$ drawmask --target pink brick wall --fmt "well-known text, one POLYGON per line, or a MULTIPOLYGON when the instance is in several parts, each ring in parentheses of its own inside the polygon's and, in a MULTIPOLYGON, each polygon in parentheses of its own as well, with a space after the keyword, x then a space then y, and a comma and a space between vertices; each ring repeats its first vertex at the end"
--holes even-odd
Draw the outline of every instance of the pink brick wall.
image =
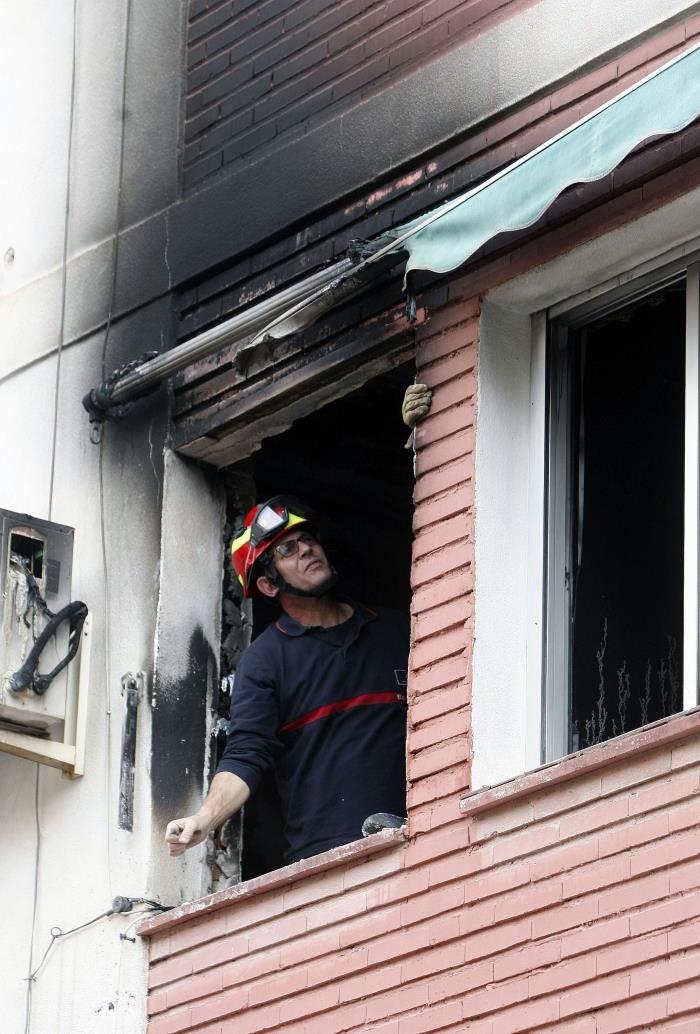
POLYGON ((435 314, 418 330, 418 374, 434 388, 434 407, 418 434, 414 566, 414 642, 411 667, 408 760, 409 839, 370 857, 329 863, 328 868, 252 894, 223 891, 208 902, 147 923, 151 944, 149 1034, 251 1034, 275 1030, 289 1034, 324 1034, 368 1030, 376 1034, 471 1031, 481 1034, 555 1030, 572 1034, 602 1034, 648 1028, 676 1033, 700 1031, 700 808, 700 733, 682 717, 687 735, 654 748, 576 775, 559 786, 538 788, 477 813, 461 815, 458 801, 469 787, 469 730, 473 595, 473 475, 475 372, 478 353, 478 305, 467 300, 435 314))

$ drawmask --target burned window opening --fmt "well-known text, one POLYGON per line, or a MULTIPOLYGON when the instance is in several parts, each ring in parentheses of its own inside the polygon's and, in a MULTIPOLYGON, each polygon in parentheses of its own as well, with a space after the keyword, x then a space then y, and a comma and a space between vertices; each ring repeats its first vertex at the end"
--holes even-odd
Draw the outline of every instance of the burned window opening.
POLYGON ((550 472, 557 467, 556 449, 567 451, 567 501, 550 497, 550 522, 553 527, 566 525, 565 595, 549 592, 549 652, 567 658, 557 671, 561 686, 548 686, 548 701, 553 693, 568 692, 565 751, 576 751, 680 711, 683 706, 684 478, 685 378, 685 288, 682 281, 575 329, 551 351, 550 392, 565 384, 568 403, 560 415, 567 427, 551 430, 550 472), (552 610, 558 606, 568 609, 568 635, 552 610), (558 620, 561 644, 551 631, 558 620))
POLYGON ((42 579, 44 570, 45 542, 43 538, 26 535, 13 531, 10 536, 10 554, 16 554, 24 563, 27 571, 38 581, 42 579))
MULTIPOLYGON (((390 606, 408 614, 410 607, 410 567, 412 532, 413 455, 405 449, 406 429, 401 420, 401 404, 405 389, 415 378, 414 363, 406 363, 365 383, 362 387, 295 423, 288 431, 266 440, 251 458, 226 471, 228 513, 226 534, 229 545, 234 529, 254 502, 281 493, 295 494, 314 507, 322 517, 321 532, 325 549, 340 575, 339 591, 362 603, 390 606)), ((242 824, 235 815, 220 832, 216 860, 220 873, 230 881, 249 879, 282 866, 284 843, 278 798, 272 774, 245 806, 242 824)), ((216 758, 223 752, 232 683, 235 687, 235 666, 250 639, 258 636, 278 615, 277 605, 258 598, 251 602, 242 600, 227 554, 223 605, 222 672, 234 674, 234 679, 224 678, 217 703, 216 758)))

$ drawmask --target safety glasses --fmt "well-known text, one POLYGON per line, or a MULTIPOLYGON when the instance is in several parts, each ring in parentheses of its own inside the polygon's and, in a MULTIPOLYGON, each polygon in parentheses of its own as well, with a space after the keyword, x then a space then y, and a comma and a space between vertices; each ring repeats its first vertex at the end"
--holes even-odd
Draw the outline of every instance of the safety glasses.
POLYGON ((284 558, 292 557, 298 553, 300 544, 309 545, 314 544, 318 541, 317 536, 307 530, 295 538, 286 540, 273 547, 272 551, 284 558))

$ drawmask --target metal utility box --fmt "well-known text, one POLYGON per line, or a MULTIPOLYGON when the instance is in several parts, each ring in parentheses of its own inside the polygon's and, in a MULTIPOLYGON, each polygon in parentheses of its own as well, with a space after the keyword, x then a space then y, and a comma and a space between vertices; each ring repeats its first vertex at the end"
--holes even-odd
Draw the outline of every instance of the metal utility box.
MULTIPOLYGON (((42 696, 29 687, 15 692, 8 686, 7 677, 21 667, 47 620, 36 600, 36 589, 54 614, 70 602, 74 531, 70 528, 0 508, 0 598, 2 606, 2 619, 0 639, 0 728, 40 737, 61 738, 67 715, 71 666, 60 672, 42 696)), ((40 662, 40 671, 51 670, 68 649, 68 630, 64 624, 43 651, 40 662)))

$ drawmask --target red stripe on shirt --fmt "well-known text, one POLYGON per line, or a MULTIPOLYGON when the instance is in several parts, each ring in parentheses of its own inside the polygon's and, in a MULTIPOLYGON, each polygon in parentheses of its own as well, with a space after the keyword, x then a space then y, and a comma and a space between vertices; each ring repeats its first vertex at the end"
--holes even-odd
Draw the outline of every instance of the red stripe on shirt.
POLYGON ((364 694, 321 706, 290 722, 281 727, 279 731, 283 733, 294 731, 319 719, 351 709, 355 707, 374 704, 397 703, 406 703, 406 695, 394 692, 364 694))

